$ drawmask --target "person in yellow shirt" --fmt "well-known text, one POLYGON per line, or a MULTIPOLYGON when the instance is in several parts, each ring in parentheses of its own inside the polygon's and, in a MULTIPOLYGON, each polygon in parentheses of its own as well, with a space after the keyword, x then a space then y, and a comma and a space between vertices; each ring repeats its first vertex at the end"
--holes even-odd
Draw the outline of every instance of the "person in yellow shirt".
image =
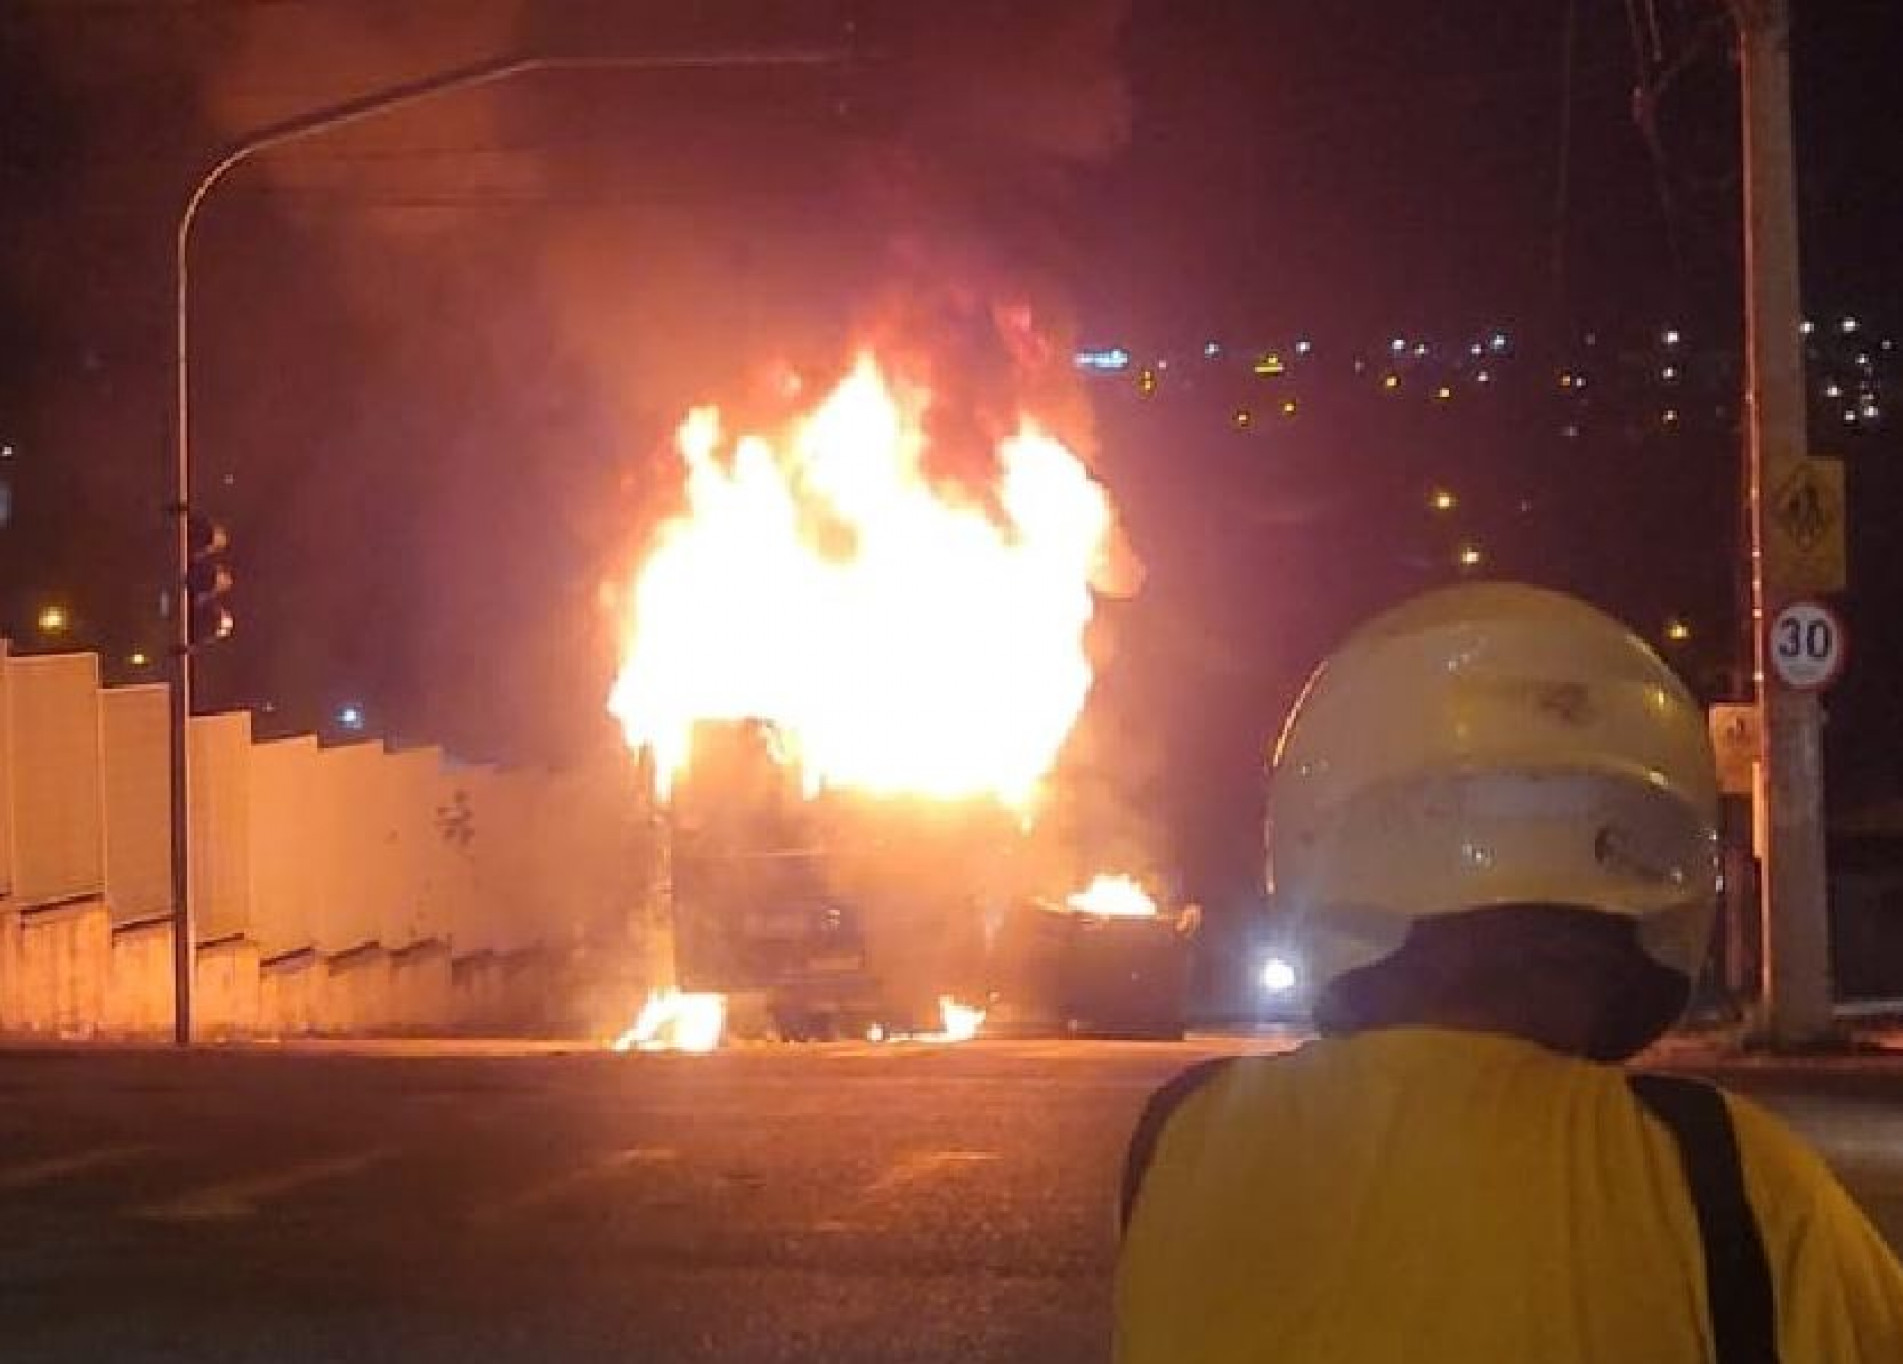
POLYGON ((1691 1080, 1630 1074, 1621 1066, 1678 1018, 1707 950, 1718 877, 1714 764, 1702 712, 1647 645, 1596 609, 1557 592, 1487 583, 1432 592, 1376 618, 1318 670, 1294 708, 1274 755, 1268 838, 1270 886, 1303 944, 1321 1038, 1286 1056, 1224 1059, 1188 1071, 1153 1097, 1130 1146, 1115 1300, 1119 1364, 1289 1361, 1293 1364, 1690 1364, 1903 1362, 1903 1269, 1819 1158, 1756 1105, 1691 1080))

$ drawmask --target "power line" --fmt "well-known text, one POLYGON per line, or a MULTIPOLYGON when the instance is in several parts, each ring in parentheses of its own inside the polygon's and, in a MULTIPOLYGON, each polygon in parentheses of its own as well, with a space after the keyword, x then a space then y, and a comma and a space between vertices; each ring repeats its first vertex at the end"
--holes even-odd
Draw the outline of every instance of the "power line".
POLYGON ((1713 36, 1730 33, 1730 16, 1721 12, 1693 25, 1674 56, 1670 52, 1654 0, 1624 0, 1633 62, 1631 117, 1645 149, 1660 210, 1664 237, 1675 286, 1683 290, 1686 280, 1682 217, 1674 183, 1674 167, 1660 128, 1659 113, 1665 97, 1675 83, 1707 55, 1713 36))

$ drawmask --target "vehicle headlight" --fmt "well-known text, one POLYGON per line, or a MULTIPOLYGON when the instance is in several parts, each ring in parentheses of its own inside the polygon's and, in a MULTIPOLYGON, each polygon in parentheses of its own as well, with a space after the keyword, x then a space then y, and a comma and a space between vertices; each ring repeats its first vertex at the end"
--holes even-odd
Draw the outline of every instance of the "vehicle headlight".
POLYGON ((1265 961, 1260 972, 1260 982, 1265 991, 1275 994, 1284 993, 1294 988, 1298 979, 1296 968, 1288 959, 1278 956, 1272 956, 1265 961))

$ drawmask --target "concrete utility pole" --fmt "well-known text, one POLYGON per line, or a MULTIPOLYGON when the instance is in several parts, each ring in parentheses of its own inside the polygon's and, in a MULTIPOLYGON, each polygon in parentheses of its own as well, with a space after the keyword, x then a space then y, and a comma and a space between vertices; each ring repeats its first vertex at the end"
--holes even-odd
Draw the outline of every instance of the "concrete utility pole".
POLYGON ((206 196, 230 171, 260 152, 453 92, 489 85, 530 72, 583 69, 663 71, 839 65, 849 58, 845 49, 724 50, 621 56, 514 56, 447 70, 312 111, 257 130, 231 143, 197 180, 182 209, 175 235, 175 406, 174 527, 171 600, 173 640, 170 680, 170 799, 176 1044, 190 1046, 196 947, 191 882, 189 719, 192 705, 192 638, 190 592, 186 582, 192 566, 189 305, 189 257, 193 226, 206 196))
POLYGON ((1732 0, 1740 41, 1748 364, 1745 410, 1754 674, 1760 718, 1760 763, 1756 797, 1762 871, 1762 1039, 1776 1049, 1804 1048, 1828 1041, 1833 1025, 1828 943, 1820 702, 1815 694, 1787 688, 1772 668, 1770 628, 1777 613, 1806 590, 1772 529, 1772 499, 1800 470, 1808 456, 1798 263, 1798 238, 1790 93, 1790 0, 1732 0))

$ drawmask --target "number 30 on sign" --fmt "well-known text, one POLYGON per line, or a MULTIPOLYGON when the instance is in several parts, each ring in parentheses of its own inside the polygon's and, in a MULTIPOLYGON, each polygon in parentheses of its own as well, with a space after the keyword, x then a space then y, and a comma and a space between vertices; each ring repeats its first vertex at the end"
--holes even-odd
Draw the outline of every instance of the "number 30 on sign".
POLYGON ((1801 600, 1786 605, 1771 622, 1770 647, 1771 660, 1778 677, 1787 686, 1798 691, 1819 691, 1833 684, 1841 674, 1845 660, 1846 634, 1841 617, 1820 602, 1801 600))

